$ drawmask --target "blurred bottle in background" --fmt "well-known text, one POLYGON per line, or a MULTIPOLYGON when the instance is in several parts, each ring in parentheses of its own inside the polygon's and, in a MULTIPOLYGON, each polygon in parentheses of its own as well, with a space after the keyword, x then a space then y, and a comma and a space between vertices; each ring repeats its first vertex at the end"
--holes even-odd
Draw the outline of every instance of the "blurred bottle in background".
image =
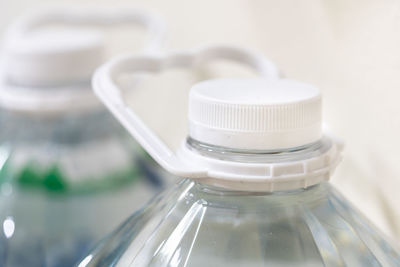
POLYGON ((138 24, 148 28, 149 35, 147 48, 156 49, 162 40, 163 24, 155 17, 142 11, 130 10, 106 10, 58 8, 43 11, 23 17, 10 27, 5 39, 0 86, 0 220, 2 228, 0 235, 0 266, 70 266, 84 254, 86 250, 154 195, 163 185, 162 174, 147 154, 126 137, 125 131, 93 95, 90 81, 93 70, 105 60, 107 46, 102 32, 93 26, 110 26, 121 23, 138 24), (45 28, 52 24, 72 27, 45 28))

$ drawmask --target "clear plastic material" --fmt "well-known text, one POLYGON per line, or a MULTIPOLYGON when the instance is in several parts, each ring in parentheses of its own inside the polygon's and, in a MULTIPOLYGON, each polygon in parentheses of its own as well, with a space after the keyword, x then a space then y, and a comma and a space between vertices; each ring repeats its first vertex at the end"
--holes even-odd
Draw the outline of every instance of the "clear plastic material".
MULTIPOLYGON (((263 192, 234 191, 212 186, 186 179, 137 212, 81 261, 80 266, 242 266, 250 267, 267 266, 400 266, 400 255, 368 221, 361 215, 327 182, 302 189, 269 193, 263 192)), ((236 160, 250 162, 290 161, 294 158, 307 158, 311 152, 318 153, 327 143, 322 140, 319 145, 313 144, 296 151, 286 151, 270 153, 241 153, 209 146, 206 153, 210 157, 218 157, 222 160, 229 161, 236 160)), ((194 148, 192 141, 186 144, 194 148)))
POLYGON ((400 266, 400 256, 364 218, 348 204, 344 198, 327 182, 306 189, 277 193, 260 193, 227 191, 188 180, 184 180, 162 196, 155 199, 147 206, 130 218, 81 262, 81 266, 242 266, 250 267, 267 266, 400 266))
POLYGON ((143 150, 139 149, 110 114, 102 109, 84 113, 72 112, 61 114, 24 113, 1 110, 0 121, 2 128, 0 135, 0 221, 1 225, 0 242, 0 266, 70 266, 80 258, 97 242, 158 191, 162 183, 156 167, 152 173, 149 165, 154 164, 143 150))

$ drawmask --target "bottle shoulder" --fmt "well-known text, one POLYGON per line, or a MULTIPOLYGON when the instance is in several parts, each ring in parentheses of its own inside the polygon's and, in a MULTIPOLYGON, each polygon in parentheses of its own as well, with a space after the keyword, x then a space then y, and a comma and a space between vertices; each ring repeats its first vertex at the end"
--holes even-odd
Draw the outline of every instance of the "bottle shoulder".
POLYGON ((204 190, 204 185, 185 180, 138 212, 129 219, 107 240, 92 253, 92 263, 110 259, 118 266, 158 266, 172 261, 185 262, 190 266, 203 266, 207 263, 216 266, 223 263, 232 266, 258 266, 266 264, 288 266, 306 266, 311 263, 319 267, 325 264, 363 266, 372 262, 387 266, 397 266, 400 262, 400 256, 365 219, 361 216, 327 183, 307 189, 302 192, 268 193, 223 192, 204 190), (177 259, 177 250, 180 254, 177 259))

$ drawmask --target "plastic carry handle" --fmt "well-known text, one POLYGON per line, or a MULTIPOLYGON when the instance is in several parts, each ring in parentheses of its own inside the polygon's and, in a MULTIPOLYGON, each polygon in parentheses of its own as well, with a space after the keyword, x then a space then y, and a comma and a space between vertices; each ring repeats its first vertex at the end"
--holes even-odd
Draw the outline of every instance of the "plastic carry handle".
POLYGON ((31 31, 42 26, 60 23, 71 25, 80 25, 112 26, 126 23, 139 25, 147 29, 149 34, 148 41, 145 48, 146 51, 151 51, 159 49, 165 38, 166 28, 162 20, 156 15, 145 10, 126 8, 110 9, 90 7, 86 8, 75 8, 67 6, 68 7, 57 7, 44 9, 21 18, 9 28, 8 34, 13 35, 13 37, 21 37, 31 31))
POLYGON ((196 167, 183 162, 153 131, 149 129, 133 110, 126 105, 122 97, 121 91, 116 82, 118 77, 122 73, 156 73, 171 68, 191 68, 212 61, 221 59, 233 61, 247 65, 257 71, 261 76, 271 78, 279 78, 278 71, 274 64, 262 56, 250 50, 233 46, 219 45, 209 45, 187 51, 171 53, 164 55, 129 55, 116 58, 105 64, 97 70, 93 78, 93 86, 94 90, 97 95, 131 134, 156 161, 169 172, 181 177, 198 178, 207 177, 208 170, 196 167))

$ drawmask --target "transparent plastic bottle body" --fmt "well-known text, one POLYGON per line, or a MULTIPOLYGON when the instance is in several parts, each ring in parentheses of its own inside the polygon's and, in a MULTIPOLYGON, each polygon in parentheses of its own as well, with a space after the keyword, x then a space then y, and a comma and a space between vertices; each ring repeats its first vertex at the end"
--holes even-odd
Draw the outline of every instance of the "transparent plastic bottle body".
POLYGON ((0 217, 3 227, 0 237, 0 266, 70 266, 75 262, 102 237, 113 229, 150 198, 160 187, 162 182, 157 173, 144 173, 147 164, 151 164, 144 152, 135 147, 131 139, 125 137, 125 132, 112 116, 104 110, 85 113, 55 114, 35 114, 21 113, 2 110, 0 117, 2 131, 0 135, 2 167, 0 173, 0 217))
POLYGON ((342 196, 327 182, 305 189, 301 189, 287 192, 263 193, 228 191, 188 180, 184 180, 173 188, 154 200, 143 209, 137 212, 107 238, 81 262, 79 266, 247 266, 255 267, 262 266, 400 266, 400 254, 391 247, 378 231, 371 227, 366 219, 350 206, 342 196))

